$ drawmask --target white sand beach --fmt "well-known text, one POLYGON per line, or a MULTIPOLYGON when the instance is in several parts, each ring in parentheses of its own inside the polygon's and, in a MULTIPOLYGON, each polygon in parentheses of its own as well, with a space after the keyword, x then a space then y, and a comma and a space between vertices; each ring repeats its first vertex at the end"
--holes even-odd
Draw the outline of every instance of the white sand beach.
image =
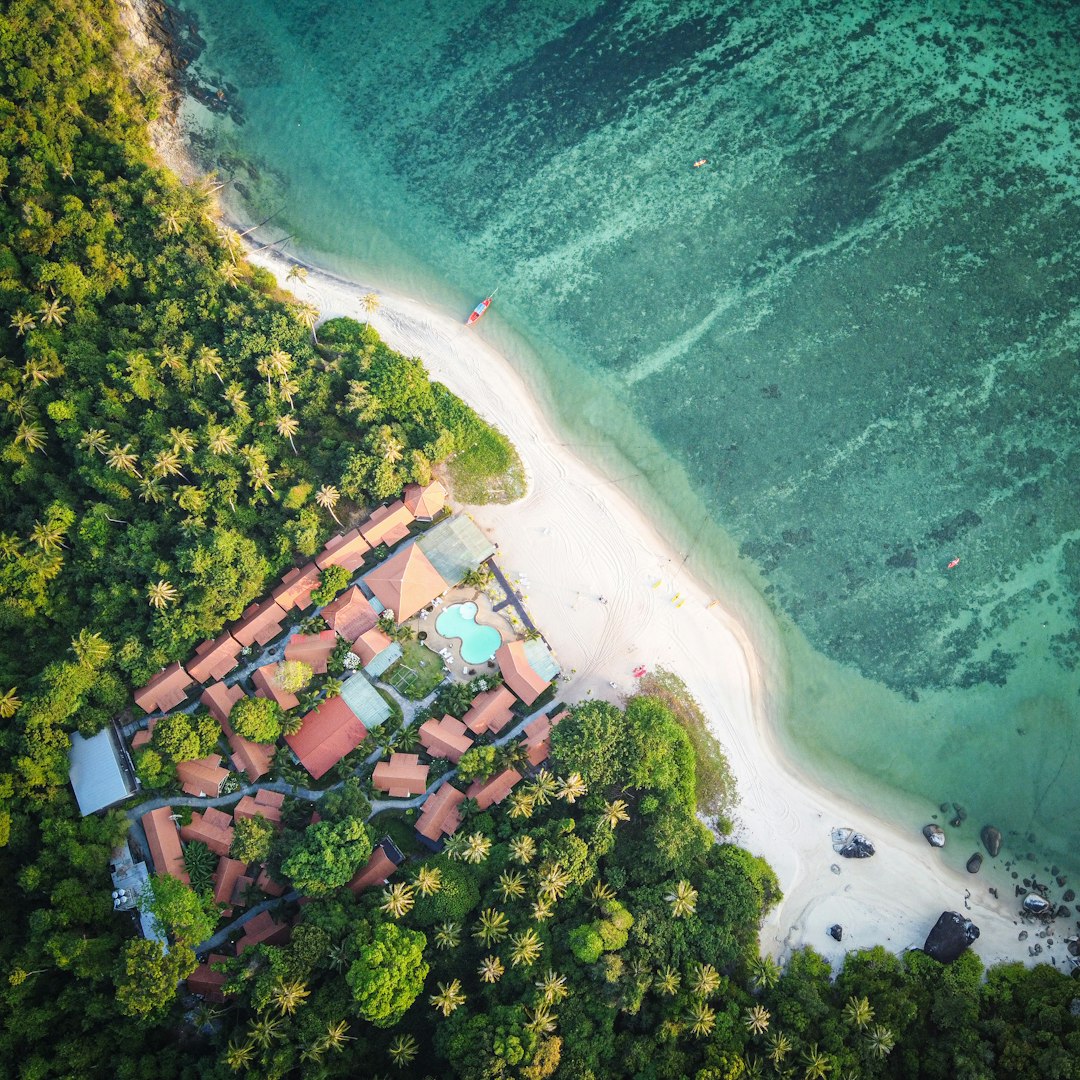
MULTIPOLYGON (((740 626, 713 599, 724 594, 722 581, 712 589, 683 571, 671 576, 681 559, 626 495, 568 449, 509 362, 484 343, 484 325, 464 333, 461 323, 366 283, 353 285, 311 268, 306 284, 285 283, 290 263, 265 250, 250 257, 326 316, 348 315, 370 321, 392 348, 422 358, 430 373, 508 435, 520 453, 530 481, 527 497, 509 506, 466 507, 478 523, 499 545, 499 561, 510 578, 519 580, 533 618, 550 643, 565 673, 563 699, 572 702, 590 695, 617 700, 634 690, 633 668, 640 663, 665 666, 680 676, 705 710, 737 776, 740 801, 736 840, 772 864, 786 896, 762 927, 762 948, 782 959, 791 949, 808 943, 837 964, 847 950, 882 944, 894 952, 920 946, 942 910, 967 910, 982 932, 975 948, 984 961, 1021 960, 1026 963, 1040 925, 1021 923, 1011 889, 1002 888, 1000 902, 988 895, 988 880, 951 870, 917 832, 910 834, 876 817, 872 810, 810 781, 778 749, 764 705, 759 661, 740 626), (873 838, 877 857, 862 861, 841 859, 831 850, 830 829, 851 826, 873 838), (382 303, 372 317, 362 313, 359 296, 376 290, 382 303), (826 930, 836 922, 844 928, 842 944, 831 940, 826 930), (1018 942, 1018 933, 1027 927, 1032 941, 1018 942)), ((1061 936, 1036 959, 1069 966, 1061 936)))

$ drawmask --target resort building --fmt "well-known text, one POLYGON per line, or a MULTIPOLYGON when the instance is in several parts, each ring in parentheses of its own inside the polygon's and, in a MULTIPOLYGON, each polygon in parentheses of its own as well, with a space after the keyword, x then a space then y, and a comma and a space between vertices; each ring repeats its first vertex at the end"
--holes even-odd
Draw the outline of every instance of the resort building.
POLYGON ((367 734, 367 728, 341 695, 321 702, 319 706, 304 717, 302 727, 297 733, 285 736, 285 740, 302 765, 314 779, 319 779, 363 741, 367 734))
POLYGON ((461 719, 468 729, 478 736, 488 732, 496 734, 503 729, 513 716, 512 708, 516 701, 513 693, 505 685, 479 693, 474 698, 470 708, 461 719))
POLYGON ((241 938, 236 942, 236 952, 238 956, 243 954, 247 949, 259 944, 278 945, 287 943, 291 936, 291 928, 288 923, 279 924, 275 922, 269 911, 262 911, 247 922, 243 928, 244 932, 241 938))
POLYGON ((185 793, 197 797, 216 797, 220 794, 222 785, 230 773, 221 764, 221 757, 215 754, 204 758, 184 761, 177 763, 177 776, 185 793))
POLYGON ((143 815, 140 820, 145 833, 155 873, 174 876, 185 884, 189 884, 190 880, 185 866, 180 838, 171 808, 165 805, 143 815))
POLYGON ((275 701, 285 712, 299 706, 299 700, 295 694, 284 689, 277 680, 280 666, 277 662, 260 667, 252 673, 252 681, 255 688, 255 696, 275 701))
POLYGON ((69 778, 82 816, 87 816, 123 801, 135 791, 136 786, 111 726, 108 725, 92 737, 86 739, 77 732, 72 733, 69 754, 69 778))
POLYGON ((222 1004, 226 1003, 226 998, 221 989, 226 980, 226 975, 222 972, 213 970, 213 966, 224 962, 229 958, 219 953, 210 953, 206 963, 199 964, 195 970, 187 977, 186 982, 187 988, 190 993, 200 996, 206 1001, 222 1004))
POLYGON ((292 609, 306 610, 314 604, 310 593, 321 584, 319 568, 314 561, 301 567, 291 569, 282 577, 281 582, 271 593, 272 599, 285 611, 292 609))
POLYGON ((549 688, 552 679, 559 673, 559 668, 541 639, 508 642, 499 648, 494 658, 498 664, 505 683, 526 705, 531 705, 549 688))
POLYGON ((234 831, 231 816, 218 808, 208 807, 202 812, 193 813, 190 824, 182 826, 180 832, 181 839, 186 842, 201 841, 212 851, 220 856, 227 855, 231 847, 234 831))
POLYGON ((151 743, 154 731, 159 717, 153 716, 148 719, 146 729, 140 729, 131 737, 130 744, 131 750, 134 752, 143 748, 151 743))
POLYGON ((233 817, 235 821, 257 817, 262 817, 276 827, 280 827, 282 819, 282 809, 285 797, 283 793, 273 791, 264 788, 259 790, 254 797, 247 795, 243 796, 235 806, 233 812, 233 817))
POLYGON ((428 485, 424 486, 414 483, 405 486, 402 500, 405 506, 413 515, 416 520, 425 521, 433 520, 445 507, 447 498, 447 491, 438 480, 433 480, 428 485))
POLYGON ((270 598, 259 604, 252 603, 244 612, 241 619, 231 630, 232 636, 245 647, 255 644, 266 645, 281 633, 283 623, 287 614, 274 599, 270 598))
POLYGON ((243 647, 229 632, 225 631, 215 639, 205 641, 196 647, 194 658, 186 664, 186 669, 193 680, 201 684, 205 684, 213 680, 221 680, 237 666, 240 653, 243 647))
POLYGON ((465 794, 447 782, 442 785, 437 792, 427 798, 422 807, 415 828, 422 842, 433 850, 441 850, 443 838, 454 834, 461 824, 460 805, 466 798, 465 794))
POLYGON ((419 764, 418 754, 402 753, 393 753, 388 761, 380 761, 375 766, 372 777, 373 785, 376 789, 387 792, 391 798, 406 798, 420 794, 426 790, 429 765, 419 764))
POLYGON ((272 878, 264 866, 260 871, 256 881, 256 886, 263 892, 269 896, 278 897, 284 895, 287 890, 286 886, 272 878))
POLYGON ((370 550, 370 546, 360 534, 359 529, 354 529, 331 538, 315 561, 320 570, 336 565, 342 566, 352 574, 359 569, 366 555, 370 550))
POLYGON ((240 685, 227 686, 222 682, 217 682, 206 688, 200 698, 200 702, 209 712, 218 723, 222 725, 226 724, 235 704, 246 696, 240 685))
POLYGON ((232 754, 232 762, 237 771, 244 772, 252 782, 269 772, 274 750, 273 745, 256 743, 236 733, 229 723, 228 718, 234 705, 246 696, 239 684, 228 688, 222 683, 215 683, 205 691, 200 700, 220 725, 229 743, 232 754))
POLYGON ((420 743, 430 756, 446 758, 456 765, 463 753, 474 744, 463 722, 449 715, 445 715, 441 720, 429 719, 422 724, 419 730, 420 743))
POLYGON ((359 529, 361 535, 372 549, 381 544, 392 546, 408 536, 408 529, 415 519, 413 514, 405 505, 401 499, 377 509, 359 529))
POLYGON ((547 759, 550 754, 550 733, 552 728, 568 715, 568 711, 564 710, 553 717, 542 715, 527 723, 522 731, 522 743, 527 750, 529 763, 534 767, 538 766, 547 759))
POLYGON ((242 861, 223 855, 219 860, 217 868, 213 876, 213 897, 215 902, 224 905, 222 916, 232 915, 232 907, 245 906, 243 896, 245 892, 253 883, 253 879, 246 875, 246 866, 242 861))
POLYGON ((494 545, 467 515, 458 514, 434 526, 417 538, 416 542, 437 572, 448 585, 458 584, 470 571, 476 570, 494 554, 494 545))
POLYGON ((383 606, 394 613, 396 623, 400 625, 444 592, 448 585, 426 556, 418 543, 412 543, 384 562, 364 577, 364 582, 383 606))
POLYGON ((165 668, 134 694, 135 703, 146 713, 151 713, 156 711, 167 712, 174 709, 186 700, 188 690, 195 681, 177 661, 165 668))
POLYGON ((474 799, 481 811, 487 810, 493 805, 500 803, 505 799, 515 785, 522 780, 522 775, 514 769, 507 769, 484 781, 477 779, 466 789, 466 797, 474 799))
POLYGON ((340 697, 349 706, 369 732, 382 725, 391 714, 391 706, 363 674, 357 673, 344 682, 340 697))
POLYGON ((375 846, 371 857, 366 865, 359 870, 347 886, 351 890, 357 894, 367 888, 384 885, 404 859, 404 856, 389 837, 384 837, 375 846))
POLYGON ((377 678, 402 657, 403 653, 401 646, 395 642, 376 625, 360 635, 353 643, 352 650, 359 658, 366 674, 377 678))
POLYGON ((352 586, 339 595, 336 599, 322 609, 321 616, 327 624, 336 634, 349 641, 353 641, 361 634, 378 624, 378 615, 368 600, 357 586, 352 586))
POLYGON ((308 664, 314 674, 326 674, 329 659, 337 645, 337 635, 334 630, 329 629, 313 634, 296 634, 287 641, 284 655, 286 660, 294 660, 308 664))

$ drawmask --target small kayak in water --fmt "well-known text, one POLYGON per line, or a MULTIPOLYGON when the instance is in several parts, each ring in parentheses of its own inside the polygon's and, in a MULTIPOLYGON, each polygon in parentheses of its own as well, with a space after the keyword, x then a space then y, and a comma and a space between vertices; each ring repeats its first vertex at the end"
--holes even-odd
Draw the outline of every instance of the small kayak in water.
POLYGON ((476 306, 468 318, 467 323, 469 325, 476 323, 486 312, 490 306, 497 289, 493 293, 476 306))

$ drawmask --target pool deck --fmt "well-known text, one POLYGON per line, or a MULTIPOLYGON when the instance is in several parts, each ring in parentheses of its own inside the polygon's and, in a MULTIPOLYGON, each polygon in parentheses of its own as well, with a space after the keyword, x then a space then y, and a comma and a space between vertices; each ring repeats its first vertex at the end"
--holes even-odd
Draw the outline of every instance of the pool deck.
MULTIPOLYGON (((468 669, 478 674, 490 667, 495 667, 494 661, 490 660, 476 664, 469 664, 462 659, 460 651, 460 638, 448 638, 437 630, 435 624, 439 614, 446 609, 456 604, 471 602, 477 605, 476 622, 480 625, 490 626, 498 630, 503 642, 516 640, 519 636, 507 617, 499 613, 487 595, 481 590, 464 586, 458 586, 447 591, 442 598, 442 604, 435 607, 427 619, 417 620, 416 627, 427 634, 424 644, 438 654, 442 648, 447 648, 452 652, 451 676, 460 681, 473 677, 463 673, 468 669)), ((505 605, 500 602, 499 609, 505 605)))

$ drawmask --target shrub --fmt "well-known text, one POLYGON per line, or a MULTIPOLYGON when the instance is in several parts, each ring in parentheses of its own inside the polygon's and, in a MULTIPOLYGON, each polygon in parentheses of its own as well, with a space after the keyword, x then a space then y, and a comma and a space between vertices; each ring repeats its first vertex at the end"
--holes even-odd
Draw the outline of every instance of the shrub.
POLYGON ((461 922, 479 903, 480 897, 478 888, 471 871, 462 864, 451 860, 446 855, 440 855, 428 861, 426 865, 441 870, 442 884, 439 892, 427 897, 417 895, 416 902, 410 917, 412 922, 421 927, 428 927, 444 921, 461 922))
POLYGON ((283 713, 279 705, 271 699, 255 697, 245 697, 234 706, 230 715, 230 723, 237 733, 256 742, 267 743, 274 743, 281 736, 283 713))
POLYGON ((320 586, 311 592, 311 598, 320 607, 330 603, 348 584, 350 577, 350 573, 345 567, 334 565, 322 570, 320 576, 320 586))

